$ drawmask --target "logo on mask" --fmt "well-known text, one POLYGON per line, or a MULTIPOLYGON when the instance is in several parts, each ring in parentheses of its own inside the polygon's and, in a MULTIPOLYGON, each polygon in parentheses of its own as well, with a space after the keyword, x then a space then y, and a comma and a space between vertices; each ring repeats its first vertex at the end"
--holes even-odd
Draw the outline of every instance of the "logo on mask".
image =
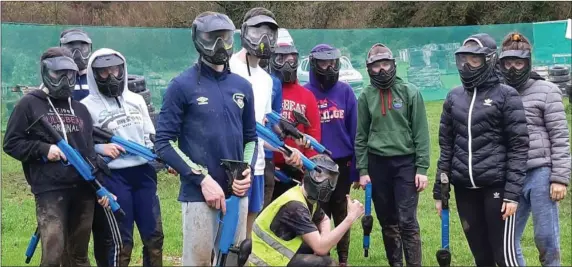
POLYGON ((240 93, 237 93, 233 94, 233 100, 238 106, 241 110, 244 106, 244 94, 240 93))
POLYGON ((399 98, 395 98, 394 100, 393 98, 392 104, 394 108, 394 109, 398 110, 402 108, 403 106, 403 101, 399 98))
POLYGON ((264 51, 264 43, 260 43, 260 50, 263 51, 264 51))

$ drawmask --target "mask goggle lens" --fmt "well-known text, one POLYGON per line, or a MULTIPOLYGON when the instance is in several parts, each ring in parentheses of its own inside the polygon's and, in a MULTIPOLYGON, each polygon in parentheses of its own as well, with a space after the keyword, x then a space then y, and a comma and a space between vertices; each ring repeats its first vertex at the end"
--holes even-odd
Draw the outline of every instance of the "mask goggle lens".
POLYGON ((340 65, 340 63, 339 59, 332 59, 328 60, 316 60, 317 65, 320 69, 325 70, 329 67, 331 67, 335 69, 339 69, 340 65))
POLYGON ((457 54, 456 57, 456 62, 458 70, 462 70, 466 67, 470 69, 471 70, 475 70, 480 68, 484 66, 485 60, 485 59, 484 55, 465 53, 461 53, 463 54, 457 54))
POLYGON ((272 46, 275 43, 277 39, 277 31, 266 24, 260 24, 262 25, 248 27, 246 33, 246 38, 250 41, 254 43, 256 43, 260 42, 263 37, 267 36, 272 46))
POLYGON ((204 49, 212 51, 215 49, 216 45, 219 41, 223 42, 224 48, 228 49, 232 48, 233 44, 233 32, 228 30, 217 30, 219 31, 207 32, 203 32, 197 31, 199 44, 200 43, 204 49))
POLYGON ((84 42, 78 41, 67 43, 62 45, 72 51, 72 53, 77 50, 78 51, 81 53, 82 57, 88 57, 86 56, 90 54, 90 44, 84 42))
POLYGON ((123 76, 123 65, 115 65, 117 66, 113 66, 102 68, 94 68, 94 71, 99 80, 106 80, 110 75, 116 78, 117 79, 121 79, 123 76))
POLYGON ((296 54, 277 54, 274 60, 274 61, 276 64, 281 66, 287 63, 292 66, 296 64, 298 60, 298 55, 296 54))
POLYGON ((369 64, 368 68, 371 72, 376 73, 378 73, 382 71, 382 70, 387 71, 391 71, 394 66, 394 62, 391 60, 379 60, 369 64))
POLYGON ((70 80, 75 79, 76 73, 75 71, 71 70, 48 70, 48 73, 51 79, 55 81, 59 81, 61 78, 66 77, 70 80))
POLYGON ((528 60, 514 57, 508 57, 510 58, 506 58, 499 60, 501 61, 501 65, 504 69, 509 70, 509 69, 514 68, 516 70, 521 70, 525 69, 528 65, 528 60))

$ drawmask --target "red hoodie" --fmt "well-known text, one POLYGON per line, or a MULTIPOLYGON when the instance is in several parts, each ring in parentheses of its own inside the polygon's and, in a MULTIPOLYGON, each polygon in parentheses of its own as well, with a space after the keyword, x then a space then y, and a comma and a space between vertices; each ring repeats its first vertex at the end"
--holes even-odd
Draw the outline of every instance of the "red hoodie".
MULTIPOLYGON (((320 115, 316 99, 312 92, 300 85, 297 83, 284 83, 282 86, 283 101, 282 102, 282 116, 292 122, 294 122, 292 111, 295 110, 304 114, 310 123, 311 127, 307 127, 301 124, 297 126, 298 130, 313 137, 319 142, 321 141, 320 122, 320 115)), ((285 145, 299 149, 306 157, 309 158, 319 154, 311 148, 306 149, 298 146, 294 140, 290 138, 285 138, 285 145)), ((282 153, 274 152, 274 161, 276 166, 279 167, 286 163, 282 153)))

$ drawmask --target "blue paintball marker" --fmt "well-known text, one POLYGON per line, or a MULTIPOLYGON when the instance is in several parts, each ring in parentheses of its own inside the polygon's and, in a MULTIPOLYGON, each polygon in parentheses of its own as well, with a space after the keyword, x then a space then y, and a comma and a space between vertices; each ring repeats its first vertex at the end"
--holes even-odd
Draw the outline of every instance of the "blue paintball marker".
POLYGON ((300 184, 300 182, 296 180, 291 178, 288 176, 283 172, 279 170, 276 170, 275 173, 275 177, 282 183, 288 183, 286 184, 295 183, 300 184))
POLYGON ((299 124, 309 127, 310 123, 304 115, 296 111, 292 111, 294 118, 295 122, 292 123, 280 116, 281 115, 274 111, 271 113, 267 114, 267 117, 270 122, 275 125, 278 125, 280 131, 279 135, 282 140, 287 136, 289 136, 295 139, 300 139, 303 137, 310 141, 312 147, 316 152, 330 156, 333 154, 315 139, 309 135, 301 133, 296 127, 299 124))
POLYGON ((231 160, 221 160, 221 165, 223 165, 228 178, 228 184, 227 193, 232 194, 226 201, 226 214, 219 213, 219 229, 217 232, 216 240, 218 240, 218 253, 215 266, 225 267, 227 255, 231 252, 237 254, 238 258, 237 264, 240 267, 244 266, 252 250, 252 243, 250 239, 246 239, 240 242, 240 244, 235 244, 234 238, 238 224, 240 208, 239 201, 241 197, 237 196, 232 193, 232 184, 235 179, 241 180, 245 178, 242 173, 248 166, 248 164, 244 162, 231 160))
POLYGON ((373 218, 371 214, 371 209, 372 187, 371 183, 368 183, 365 188, 365 216, 363 216, 361 220, 362 226, 364 232, 363 243, 364 253, 364 257, 368 257, 369 252, 370 240, 370 236, 373 226, 373 218))
POLYGON ((160 161, 159 157, 149 148, 132 141, 124 139, 120 137, 106 131, 98 127, 94 127, 93 133, 95 137, 100 138, 103 142, 108 143, 114 143, 124 148, 127 154, 131 154, 139 156, 149 161, 153 161, 155 160, 160 161))
MULTIPOLYGON (((46 130, 49 136, 54 139, 57 146, 64 154, 67 160, 67 163, 63 162, 64 166, 71 164, 78 172, 82 178, 92 186, 96 192, 96 195, 100 198, 107 197, 110 207, 116 216, 124 216, 125 214, 118 203, 112 196, 110 192, 96 179, 95 174, 96 167, 91 162, 87 160, 76 150, 68 144, 46 119, 43 115, 37 119, 26 131, 38 122, 40 123, 42 127, 46 130)), ((29 263, 40 240, 41 239, 37 228, 31 239, 26 252, 26 263, 29 263)), ((43 159, 47 162, 47 157, 43 159)))
MULTIPOLYGON (((283 141, 279 139, 277 135, 273 131, 268 128, 257 122, 256 129, 257 135, 267 143, 271 146, 283 152, 288 156, 292 154, 292 151, 287 147, 285 145, 283 141)), ((321 169, 313 162, 309 159, 303 155, 300 155, 303 163, 304 167, 309 170, 314 170, 321 173, 321 169)))
POLYGON ((36 228, 35 232, 32 236, 30 240, 27 248, 25 253, 26 257, 25 263, 28 264, 33 256, 40 239, 39 232, 38 228, 36 228))
POLYGON ((451 262, 451 255, 449 245, 449 208, 450 186, 449 179, 445 173, 440 173, 440 179, 442 208, 441 215, 441 249, 438 250, 436 254, 437 261, 440 267, 449 267, 451 262))

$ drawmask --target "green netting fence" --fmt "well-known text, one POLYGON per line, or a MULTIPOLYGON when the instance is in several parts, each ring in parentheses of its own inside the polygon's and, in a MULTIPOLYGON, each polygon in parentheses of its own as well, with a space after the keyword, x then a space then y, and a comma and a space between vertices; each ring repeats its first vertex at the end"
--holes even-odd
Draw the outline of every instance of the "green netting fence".
MULTIPOLYGON (((302 57, 306 57, 313 46, 322 43, 328 43, 340 49, 343 55, 341 79, 346 80, 358 94, 363 86, 370 83, 365 68, 365 57, 368 50, 374 43, 381 42, 389 46, 398 58, 398 76, 418 86, 422 91, 425 101, 439 100, 444 98, 449 90, 460 83, 456 70, 453 53, 464 39, 473 33, 486 32, 496 39, 499 46, 503 37, 511 31, 519 31, 529 38, 534 45, 533 62, 534 66, 571 63, 571 40, 564 37, 568 21, 552 21, 548 22, 447 27, 358 29, 293 29, 289 31, 302 57)), ((89 34, 94 42, 94 49, 105 47, 114 49, 125 55, 128 61, 128 70, 130 74, 144 75, 152 95, 152 101, 156 109, 160 108, 162 95, 168 82, 179 73, 189 66, 199 58, 191 42, 191 29, 109 27, 82 27, 89 34)), ((4 126, 17 100, 21 97, 21 93, 12 92, 11 88, 16 85, 36 86, 40 83, 38 62, 41 54, 46 48, 59 45, 59 35, 62 30, 76 26, 1 23, 2 122, 4 126)), ((303 59, 298 73, 302 84, 307 80, 308 64, 303 59)), ((235 37, 235 52, 241 47, 238 33, 235 37)))

